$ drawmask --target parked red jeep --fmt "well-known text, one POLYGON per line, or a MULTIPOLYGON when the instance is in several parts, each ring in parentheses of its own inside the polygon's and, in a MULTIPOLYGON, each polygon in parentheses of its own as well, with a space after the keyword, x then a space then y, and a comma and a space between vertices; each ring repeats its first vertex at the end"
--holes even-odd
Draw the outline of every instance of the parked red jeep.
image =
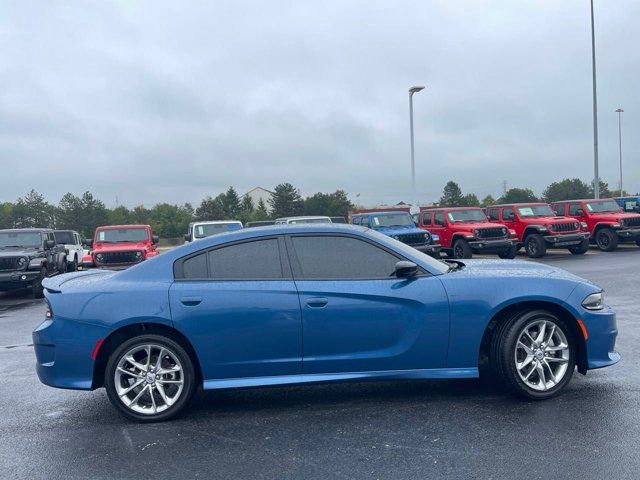
POLYGON ((616 249, 619 242, 634 242, 640 247, 640 214, 624 213, 614 199, 584 199, 582 200, 570 200, 552 203, 552 207, 558 216, 571 216, 584 223, 584 228, 590 235, 591 242, 596 244, 601 251, 612 251, 616 249))
POLYGON ((581 222, 574 218, 557 216, 547 203, 521 203, 517 204, 494 205, 486 209, 488 220, 499 223, 516 232, 517 244, 518 249, 524 247, 528 256, 532 258, 539 258, 545 256, 547 248, 567 248, 573 254, 577 255, 587 253, 589 246, 589 234, 583 231, 581 222))
POLYGON ((489 222, 482 209, 475 207, 446 208, 445 207, 425 210, 419 213, 418 226, 434 234, 439 235, 442 251, 455 258, 471 258, 474 253, 481 253, 498 254, 500 258, 514 258, 517 251, 510 232, 504 225, 489 222))
POLYGON ((83 266, 114 269, 122 269, 141 262, 158 254, 157 247, 158 237, 152 234, 151 226, 145 225, 118 225, 116 226, 102 226, 97 228, 93 240, 87 240, 86 243, 91 249, 88 256, 83 257, 83 266))

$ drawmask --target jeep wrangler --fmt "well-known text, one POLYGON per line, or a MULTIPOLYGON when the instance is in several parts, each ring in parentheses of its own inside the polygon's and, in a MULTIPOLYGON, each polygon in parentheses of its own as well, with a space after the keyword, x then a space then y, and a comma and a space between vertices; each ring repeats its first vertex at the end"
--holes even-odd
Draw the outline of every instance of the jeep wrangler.
POLYGON ((117 225, 115 226, 101 226, 96 229, 93 240, 86 240, 87 246, 91 248, 88 255, 83 258, 83 267, 95 267, 104 269, 121 270, 141 262, 158 254, 157 246, 158 238, 152 231, 150 225, 117 225))
POLYGON ((0 291, 7 291, 31 287, 33 294, 35 298, 43 298, 42 280, 47 277, 66 272, 67 261, 64 247, 56 244, 53 230, 47 229, 31 228, 27 229, 12 229, 0 230, 0 291))
POLYGON ((573 255, 580 255, 586 253, 589 247, 589 234, 583 231, 581 222, 574 218, 557 216, 547 203, 523 203, 519 204, 496 205, 486 208, 487 216, 490 221, 503 224, 508 228, 516 232, 517 249, 524 247, 526 254, 531 258, 539 258, 544 256, 548 248, 567 248, 573 255))

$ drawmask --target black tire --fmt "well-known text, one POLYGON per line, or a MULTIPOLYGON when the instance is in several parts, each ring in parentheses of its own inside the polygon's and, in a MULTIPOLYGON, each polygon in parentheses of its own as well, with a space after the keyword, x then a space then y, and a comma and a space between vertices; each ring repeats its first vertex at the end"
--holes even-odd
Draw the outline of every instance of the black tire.
POLYGON ((40 272, 39 278, 33 282, 32 287, 33 296, 37 299, 44 298, 44 289, 42 285, 42 281, 46 278, 47 272, 46 268, 43 267, 40 272))
POLYGON ((507 248, 498 254, 499 258, 504 259, 513 259, 515 258, 517 253, 517 249, 515 245, 511 245, 511 246, 507 248))
POLYGON ((609 252, 613 251, 617 248, 618 244, 618 238, 616 234, 612 229, 608 228, 602 228, 597 232, 596 237, 596 243, 598 247, 601 251, 609 252))
POLYGON ((493 369, 504 384, 513 393, 528 400, 544 400, 558 395, 569 382, 575 369, 577 348, 573 332, 565 320, 561 319, 553 313, 543 310, 531 310, 533 311, 522 312, 514 316, 497 328, 492 339, 490 354, 490 359, 493 369), (568 346, 568 358, 566 362, 567 367, 563 377, 554 386, 543 391, 534 389, 524 382, 517 370, 516 361, 516 348, 520 334, 527 325, 533 324, 541 320, 553 323, 566 338, 568 346))
POLYGON ((530 258, 539 258, 543 257, 546 253, 546 243, 543 237, 539 234, 531 234, 526 237, 525 244, 525 250, 527 254, 530 258))
POLYGON ((145 334, 128 339, 116 348, 109 357, 105 371, 104 385, 109 399, 114 406, 127 418, 142 423, 148 423, 165 421, 175 416, 189 403, 196 389, 196 379, 194 367, 191 358, 181 345, 166 336, 154 334, 145 334), (158 345, 169 350, 171 354, 176 356, 182 366, 183 383, 182 392, 177 400, 165 410, 159 413, 153 414, 138 413, 126 406, 118 395, 115 383, 115 375, 118 363, 125 354, 136 347, 146 344, 158 345))
POLYGON ((473 255, 472 250, 467 241, 463 239, 459 239, 454 242, 453 247, 453 258, 460 259, 471 259, 473 255))
POLYGON ((582 255, 586 253, 589 249, 589 239, 587 238, 583 240, 581 244, 574 246, 568 247, 568 249, 572 255, 582 255))
POLYGON ((640 240, 636 240, 636 245, 640 247, 640 240))
POLYGON ((68 262, 67 265, 67 272, 73 272, 77 271, 78 266, 78 262, 76 257, 74 255, 74 258, 72 262, 68 262))

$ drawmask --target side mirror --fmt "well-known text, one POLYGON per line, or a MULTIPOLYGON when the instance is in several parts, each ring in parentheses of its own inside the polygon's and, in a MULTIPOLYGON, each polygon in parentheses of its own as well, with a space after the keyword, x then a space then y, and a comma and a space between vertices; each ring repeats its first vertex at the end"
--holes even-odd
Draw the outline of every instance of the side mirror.
POLYGON ((191 234, 185 234, 184 237, 185 242, 191 242, 191 234))
POLYGON ((88 247, 92 247, 93 243, 93 239, 86 239, 82 242, 88 247))
POLYGON ((56 244, 54 240, 46 240, 45 244, 45 248, 47 249, 51 249, 55 247, 56 244))
POLYGON ((159 237, 156 235, 152 235, 152 242, 153 244, 157 244, 159 241, 159 237))
POLYGON ((415 263, 408 261, 400 261, 395 264, 395 276, 398 278, 408 278, 412 277, 416 275, 418 271, 418 267, 415 263))

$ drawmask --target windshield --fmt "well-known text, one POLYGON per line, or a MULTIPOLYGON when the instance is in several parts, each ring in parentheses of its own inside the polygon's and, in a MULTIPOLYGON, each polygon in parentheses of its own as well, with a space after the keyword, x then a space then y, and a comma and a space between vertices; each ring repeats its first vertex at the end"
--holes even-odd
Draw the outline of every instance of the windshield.
POLYGON ((520 217, 553 217, 556 215, 548 205, 532 205, 530 206, 518 207, 518 213, 520 217))
POLYGON ((415 225, 412 218, 410 214, 406 213, 399 213, 395 214, 378 215, 370 217, 372 218, 371 224, 373 228, 384 227, 414 227, 415 225))
POLYGON ((112 229, 98 230, 96 236, 96 241, 106 243, 131 242, 145 242, 149 240, 147 230, 143 228, 125 228, 123 229, 112 229))
POLYGON ((427 266, 431 273, 439 274, 447 273, 450 269, 449 265, 413 248, 408 245, 376 231, 374 230, 369 230, 370 234, 378 239, 382 243, 392 243, 397 250, 410 258, 413 257, 418 259, 427 266))
POLYGON ((242 226, 238 223, 232 223, 208 224, 196 225, 194 229, 194 234, 195 238, 202 238, 226 232, 228 231, 241 230, 242 226))
POLYGON ((613 200, 603 200, 605 201, 591 202, 587 202, 586 205, 587 210, 591 213, 619 213, 620 209, 619 205, 613 200))
POLYGON ((0 232, 0 248, 9 247, 39 247, 42 243, 41 233, 37 232, 0 232))
POLYGON ((482 210, 478 209, 479 210, 467 210, 451 211, 447 213, 448 218, 450 222, 474 222, 483 223, 488 221, 485 214, 482 210))
POLYGON ((75 241, 71 232, 54 232, 55 240, 57 244, 66 244, 70 245, 75 244, 75 241))
POLYGON ((290 224, 296 224, 317 223, 332 223, 330 218, 326 217, 321 217, 323 218, 312 218, 294 219, 288 220, 289 225, 290 224))

